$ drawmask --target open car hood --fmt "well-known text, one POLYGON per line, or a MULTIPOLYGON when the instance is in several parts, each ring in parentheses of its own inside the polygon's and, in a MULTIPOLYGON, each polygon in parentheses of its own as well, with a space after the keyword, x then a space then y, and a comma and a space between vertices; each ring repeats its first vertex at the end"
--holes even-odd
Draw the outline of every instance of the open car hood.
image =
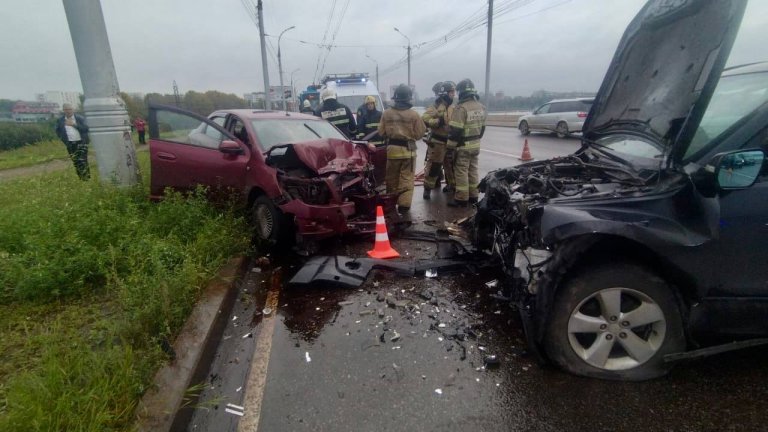
POLYGON ((346 140, 328 138, 289 144, 279 145, 271 148, 268 153, 270 159, 286 159, 278 165, 291 164, 290 160, 296 158, 307 168, 320 175, 332 172, 355 172, 363 170, 368 163, 368 155, 366 150, 362 147, 346 140))
POLYGON ((674 161, 680 159, 697 128, 716 86, 731 49, 746 6, 746 0, 650 0, 629 25, 620 42, 583 128, 584 139, 592 141, 610 133, 628 131, 642 134, 659 143, 674 161))

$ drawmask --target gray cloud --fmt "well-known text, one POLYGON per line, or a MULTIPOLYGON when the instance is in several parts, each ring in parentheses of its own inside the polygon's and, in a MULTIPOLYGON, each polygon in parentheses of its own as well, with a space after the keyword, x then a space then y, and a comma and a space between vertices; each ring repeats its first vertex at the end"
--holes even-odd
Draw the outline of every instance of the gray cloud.
MULTIPOLYGON (((258 31, 240 0, 133 0, 129 2, 105 0, 102 5, 120 86, 125 91, 172 93, 172 82, 176 79, 181 91, 214 89, 238 94, 263 89, 258 31)), ((641 0, 535 0, 494 20, 491 91, 502 90, 511 95, 526 95, 537 89, 596 91, 625 27, 645 2, 641 0)), ((358 45, 362 47, 337 47, 328 52, 324 73, 369 72, 373 77, 374 62, 365 57, 366 53, 377 61, 382 70, 404 58, 406 41, 393 27, 408 35, 414 45, 442 36, 474 13, 486 8, 486 1, 438 0, 348 1, 348 6, 334 43, 341 45, 358 45)), ((0 66, 0 97, 29 99, 46 90, 81 90, 70 35, 61 1, 46 2, 33 0, 5 7, 0 23, 7 36, 0 39, 0 49, 4 60, 0 66)), ((281 46, 286 84, 293 69, 298 86, 306 87, 317 73, 320 47, 298 41, 321 42, 332 4, 337 4, 336 17, 347 0, 264 0, 266 33, 275 36, 283 29, 293 25, 297 28, 285 34, 281 46)), ((486 38, 484 26, 429 53, 422 49, 413 49, 412 80, 424 96, 435 81, 471 78, 480 88, 484 87, 486 38)), ((768 2, 751 1, 730 62, 734 64, 768 59, 764 41, 768 18, 768 2)), ((407 70, 405 66, 380 77, 382 90, 407 80, 407 70)), ((269 37, 272 54, 268 56, 271 85, 279 83, 276 60, 277 39, 269 37)), ((511 2, 495 0, 497 7, 511 2)))

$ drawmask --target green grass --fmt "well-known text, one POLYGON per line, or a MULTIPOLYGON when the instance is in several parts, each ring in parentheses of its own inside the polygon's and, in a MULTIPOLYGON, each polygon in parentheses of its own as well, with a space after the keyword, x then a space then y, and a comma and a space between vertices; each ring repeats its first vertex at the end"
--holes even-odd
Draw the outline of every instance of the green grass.
POLYGON ((68 159, 67 151, 63 143, 58 140, 49 140, 30 145, 25 146, 12 150, 0 152, 0 170, 30 166, 36 165, 58 159, 68 159))
MULTIPOLYGON (((172 340, 185 320, 204 285, 229 256, 247 251, 249 234, 242 221, 229 211, 211 208, 201 194, 188 198, 172 196, 160 203, 148 203, 144 186, 120 190, 94 181, 82 182, 67 171, 0 183, 0 365, 0 431, 84 431, 131 430, 135 407, 165 356, 160 347, 162 341, 172 340)), ((140 163, 146 167, 147 153, 139 155, 140 163)))

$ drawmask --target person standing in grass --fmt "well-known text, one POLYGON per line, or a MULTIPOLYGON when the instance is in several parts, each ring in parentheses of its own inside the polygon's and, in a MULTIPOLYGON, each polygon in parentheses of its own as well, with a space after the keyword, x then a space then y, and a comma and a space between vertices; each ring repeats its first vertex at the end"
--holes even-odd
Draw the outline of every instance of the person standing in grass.
POLYGON ((139 140, 139 144, 146 144, 145 139, 145 133, 146 123, 140 116, 135 118, 134 122, 134 126, 138 134, 139 140))
POLYGON ((66 103, 62 106, 64 114, 56 121, 56 133, 65 145, 69 155, 72 160, 78 176, 82 180, 89 180, 90 174, 87 157, 89 139, 88 134, 89 128, 84 117, 74 113, 74 109, 71 104, 66 103))

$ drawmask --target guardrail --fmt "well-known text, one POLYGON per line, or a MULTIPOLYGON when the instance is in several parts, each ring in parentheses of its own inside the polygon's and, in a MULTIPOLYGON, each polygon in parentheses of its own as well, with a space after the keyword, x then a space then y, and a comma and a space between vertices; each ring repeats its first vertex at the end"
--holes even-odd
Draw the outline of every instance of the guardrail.
POLYGON ((486 126, 493 126, 512 127, 516 128, 518 125, 518 119, 524 114, 499 114, 489 113, 486 122, 486 126))

